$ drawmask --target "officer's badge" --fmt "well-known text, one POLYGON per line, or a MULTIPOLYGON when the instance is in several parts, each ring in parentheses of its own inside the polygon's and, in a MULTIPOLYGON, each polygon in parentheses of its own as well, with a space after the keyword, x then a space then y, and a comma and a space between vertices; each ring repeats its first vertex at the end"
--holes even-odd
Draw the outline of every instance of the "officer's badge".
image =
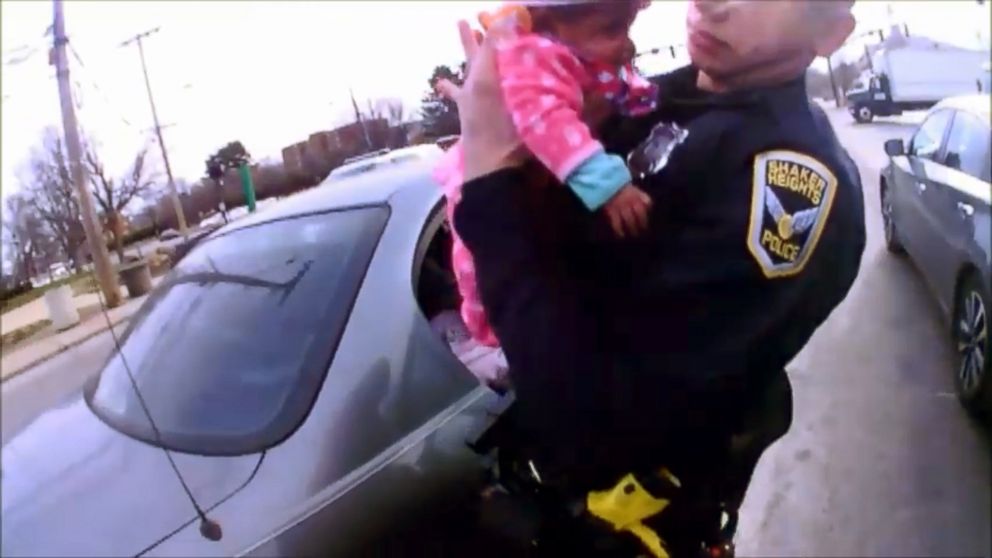
POLYGON ((647 139, 627 155, 627 163, 635 182, 641 182, 647 177, 658 173, 666 166, 671 154, 677 146, 684 142, 688 136, 688 131, 673 123, 662 122, 653 127, 647 139))
POLYGON ((755 159, 747 246, 767 278, 790 276, 801 272, 815 248, 830 211, 837 186, 837 178, 823 163, 807 155, 785 150, 761 152, 755 159))

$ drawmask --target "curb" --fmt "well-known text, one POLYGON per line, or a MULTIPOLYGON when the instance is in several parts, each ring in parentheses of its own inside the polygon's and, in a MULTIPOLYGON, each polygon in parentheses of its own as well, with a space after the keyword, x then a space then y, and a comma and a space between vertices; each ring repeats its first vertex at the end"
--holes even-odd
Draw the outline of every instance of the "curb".
POLYGON ((64 352, 65 352, 91 339, 96 336, 109 331, 110 327, 115 327, 129 320, 132 316, 124 316, 117 320, 111 322, 111 326, 97 330, 78 339, 71 343, 59 347, 59 349, 36 359, 22 366, 18 369, 8 374, 0 380, 0 383, 5 383, 10 380, 64 352))

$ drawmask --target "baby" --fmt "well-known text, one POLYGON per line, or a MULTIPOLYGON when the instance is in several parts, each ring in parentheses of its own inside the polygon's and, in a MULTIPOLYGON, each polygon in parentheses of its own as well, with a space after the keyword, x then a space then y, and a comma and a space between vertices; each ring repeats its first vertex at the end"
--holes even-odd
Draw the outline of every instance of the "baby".
MULTIPOLYGON (((646 226, 651 199, 633 184, 631 174, 622 158, 605 152, 582 117, 586 102, 595 97, 609 102, 616 111, 635 116, 655 109, 656 92, 652 84, 637 75, 631 63, 635 51, 628 32, 638 12, 648 4, 645 0, 532 0, 509 3, 495 14, 485 14, 479 18, 486 29, 499 17, 515 17, 518 35, 499 46, 497 61, 504 98, 524 146, 564 184, 568 186, 590 211, 604 210, 617 236, 636 235, 646 226)), ((476 289, 475 271, 471 255, 454 230, 452 261, 462 300, 461 314, 473 338, 484 345, 498 346, 499 342, 489 325, 476 289)), ((442 185, 446 197, 449 221, 461 196, 463 160, 460 145, 452 146, 435 172, 435 179, 442 185)))

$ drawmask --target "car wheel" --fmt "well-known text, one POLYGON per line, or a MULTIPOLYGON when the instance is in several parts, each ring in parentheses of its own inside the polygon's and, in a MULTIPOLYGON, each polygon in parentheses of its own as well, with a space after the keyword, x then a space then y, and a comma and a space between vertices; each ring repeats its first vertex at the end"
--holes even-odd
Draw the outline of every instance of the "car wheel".
POLYGON ((865 105, 860 105, 854 108, 854 113, 855 120, 859 123, 868 123, 872 121, 874 114, 872 110, 869 106, 865 105))
POLYGON ((896 226, 893 208, 892 194, 884 178, 880 180, 881 188, 880 194, 881 202, 881 209, 884 231, 884 236, 886 249, 891 253, 898 254, 904 254, 905 250, 899 238, 896 226))
POLYGON ((980 284, 977 275, 971 274, 963 280, 956 296, 952 334, 955 351, 955 382, 959 398, 967 409, 978 413, 986 413, 992 410, 992 372, 992 342, 990 342, 989 301, 980 284))

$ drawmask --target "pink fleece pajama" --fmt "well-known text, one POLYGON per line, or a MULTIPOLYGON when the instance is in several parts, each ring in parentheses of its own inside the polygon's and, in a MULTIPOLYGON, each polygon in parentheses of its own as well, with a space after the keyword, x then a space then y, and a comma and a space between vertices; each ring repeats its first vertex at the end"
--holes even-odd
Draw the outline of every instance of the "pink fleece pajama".
MULTIPOLYGON (((499 46, 497 60, 504 100, 523 143, 562 183, 568 185, 591 211, 604 205, 620 188, 631 182, 622 158, 607 154, 581 118, 584 96, 591 93, 602 95, 624 113, 634 115, 653 110, 656 94, 653 85, 637 75, 631 66, 620 68, 581 60, 567 47, 549 38, 535 34, 525 34, 499 46)), ((477 289, 474 263, 471 254, 453 227, 453 267, 462 300, 461 315, 473 338, 486 345, 498 346, 499 342, 488 322, 477 289)), ((446 196, 449 221, 454 225, 453 212, 460 199, 464 173, 462 148, 459 142, 449 150, 435 172, 435 178, 441 185, 446 196)))

